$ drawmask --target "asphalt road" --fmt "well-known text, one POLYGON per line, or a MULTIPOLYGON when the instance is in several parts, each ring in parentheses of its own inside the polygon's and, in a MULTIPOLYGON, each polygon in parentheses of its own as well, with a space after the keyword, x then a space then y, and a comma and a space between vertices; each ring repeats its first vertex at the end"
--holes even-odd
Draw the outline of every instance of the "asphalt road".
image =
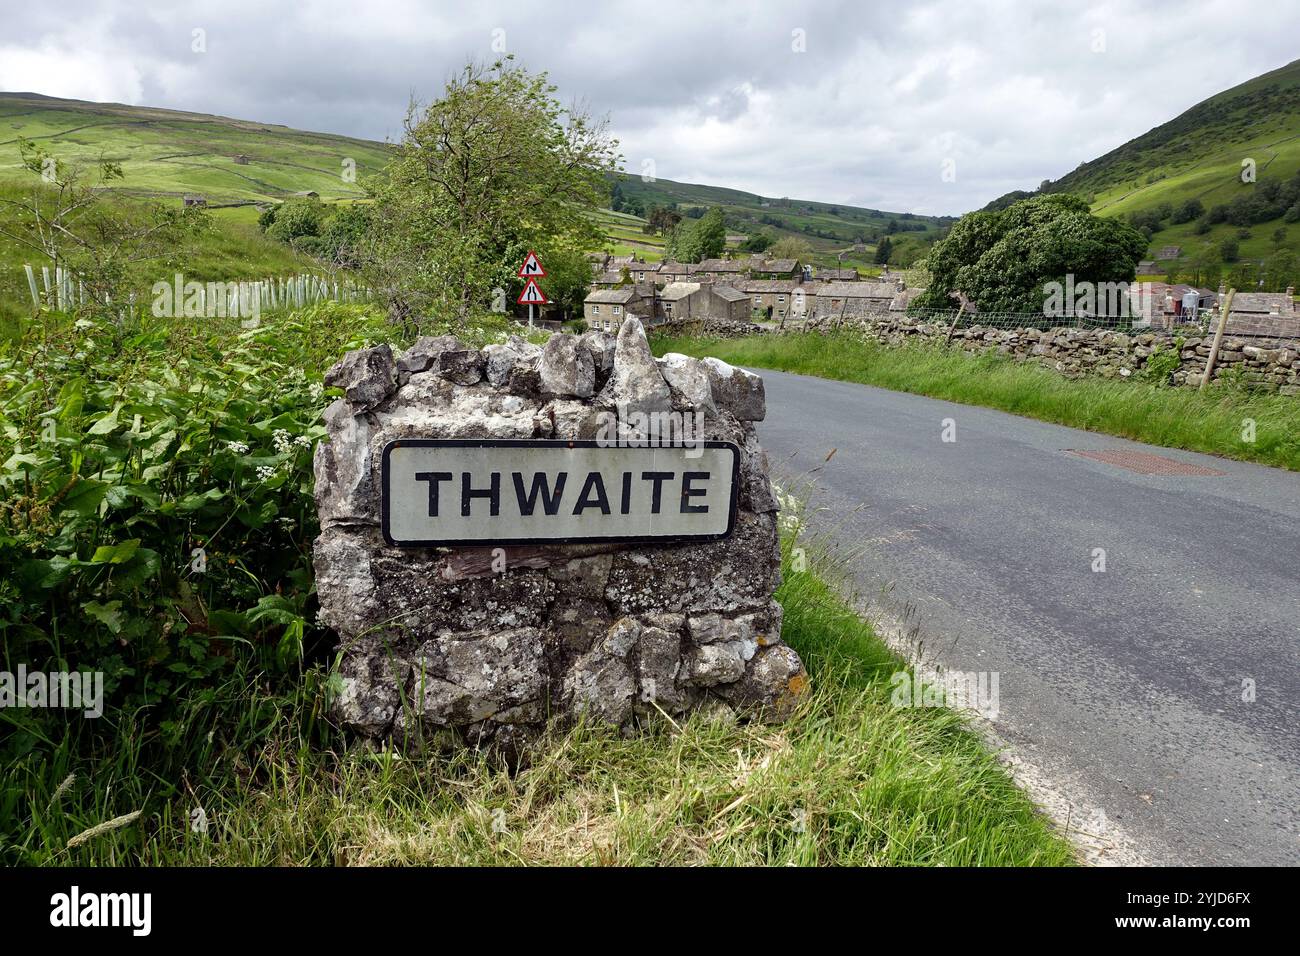
POLYGON ((997 733, 1063 792, 1101 810, 1131 836, 1148 862, 1175 864, 1300 864, 1300 474, 1141 444, 983 409, 858 385, 759 370, 766 382, 768 417, 758 428, 779 479, 812 473, 811 527, 831 540, 853 569, 860 592, 881 614, 916 626, 926 656, 953 670, 998 672, 997 733), (1145 475, 1070 453, 1069 449, 1128 449, 1215 468, 1222 476, 1145 475), (945 418, 956 424, 954 442, 942 441, 945 418), (1105 571, 1094 571, 1096 549, 1105 549, 1105 571))

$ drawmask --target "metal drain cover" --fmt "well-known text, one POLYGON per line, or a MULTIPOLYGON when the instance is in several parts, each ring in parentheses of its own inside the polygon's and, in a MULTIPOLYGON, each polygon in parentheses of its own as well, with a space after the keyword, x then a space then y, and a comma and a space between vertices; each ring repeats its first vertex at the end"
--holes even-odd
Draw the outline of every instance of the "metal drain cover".
POLYGON ((1224 476, 1226 472, 1203 466, 1184 462, 1154 454, 1124 449, 1079 450, 1067 449, 1072 454, 1109 464, 1144 475, 1175 476, 1224 476))

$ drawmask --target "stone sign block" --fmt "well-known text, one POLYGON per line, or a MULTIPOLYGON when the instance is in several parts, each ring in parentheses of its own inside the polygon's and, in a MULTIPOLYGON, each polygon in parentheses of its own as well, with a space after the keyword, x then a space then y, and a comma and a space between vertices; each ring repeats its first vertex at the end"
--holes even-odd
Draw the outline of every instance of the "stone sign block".
MULTIPOLYGON (((553 336, 544 348, 517 338, 476 351, 450 336, 422 338, 401 356, 385 345, 350 353, 328 371, 326 381, 345 392, 324 414, 329 438, 318 447, 314 464, 321 532, 313 547, 321 621, 339 634, 343 690, 334 707, 344 725, 372 738, 449 729, 467 741, 512 744, 548 722, 584 714, 624 727, 661 711, 675 716, 702 705, 773 720, 787 716, 809 685, 799 656, 781 641, 781 609, 772 596, 781 579, 775 504, 754 425, 765 413, 761 378, 723 363, 674 355, 654 359, 639 321, 629 318, 615 337, 599 332, 553 336), (476 496, 464 517, 457 497, 453 522, 441 524, 422 503, 407 516, 434 537, 403 542, 384 528, 384 461, 399 448, 441 447, 437 466, 406 471, 427 475, 454 472, 447 445, 462 442, 468 449, 569 447, 562 455, 584 475, 573 494, 600 472, 611 502, 608 525, 603 509, 556 509, 557 526, 495 540, 498 525, 474 519, 490 501, 476 496), (643 487, 627 497, 629 519, 641 507, 640 536, 618 525, 620 476, 628 473, 643 487), (661 524, 644 524, 658 486, 665 505, 661 524), (463 541, 474 543, 432 548, 419 540, 463 541), (664 467, 633 465, 658 455, 664 467), (643 473, 672 476, 643 482, 643 473)), ((547 451, 533 451, 506 462, 496 450, 472 465, 471 488, 489 494, 492 469, 501 475, 504 510, 515 470, 531 482, 547 451)), ((425 495, 434 483, 450 494, 451 482, 425 478, 418 485, 425 495)))

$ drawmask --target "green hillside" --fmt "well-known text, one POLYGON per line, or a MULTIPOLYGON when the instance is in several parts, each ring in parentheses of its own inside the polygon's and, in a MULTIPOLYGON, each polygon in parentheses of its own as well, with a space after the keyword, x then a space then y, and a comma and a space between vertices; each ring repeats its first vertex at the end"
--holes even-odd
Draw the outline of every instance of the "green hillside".
MULTIPOLYGON (((1178 116, 1044 186, 1049 192, 1068 192, 1086 197, 1099 214, 1128 216, 1151 233, 1148 257, 1190 278, 1207 265, 1218 267, 1223 278, 1265 280, 1269 286, 1296 279, 1294 266, 1275 256, 1300 253, 1300 209, 1289 215, 1300 172, 1300 64, 1299 60, 1200 102, 1178 116), (1243 161, 1254 159, 1256 182, 1242 182, 1243 161), (1159 255, 1169 246, 1181 247, 1177 261, 1159 255), (1223 256, 1224 242, 1237 245, 1236 256, 1223 256)), ((1009 193, 990 207, 1015 197, 1009 193)))
POLYGON ((363 195, 356 180, 383 167, 387 157, 385 144, 205 114, 52 98, 30 93, 0 93, 0 178, 18 172, 17 139, 30 139, 70 160, 94 161, 102 156, 121 164, 126 174, 123 191, 164 196, 200 193, 213 205, 283 198, 297 191, 315 190, 325 199, 357 198, 363 195), (356 177, 344 178, 354 162, 356 177))
POLYGON ((695 207, 705 209, 715 206, 723 209, 729 230, 749 235, 760 229, 777 239, 793 236, 807 240, 817 254, 816 259, 828 264, 837 260, 842 252, 844 265, 870 265, 876 242, 884 235, 890 234, 896 242, 905 236, 928 242, 955 219, 948 217, 932 217, 799 199, 765 197, 735 189, 657 179, 647 182, 639 175, 627 174, 616 181, 625 202, 648 209, 653 205, 675 206, 682 211, 695 207))

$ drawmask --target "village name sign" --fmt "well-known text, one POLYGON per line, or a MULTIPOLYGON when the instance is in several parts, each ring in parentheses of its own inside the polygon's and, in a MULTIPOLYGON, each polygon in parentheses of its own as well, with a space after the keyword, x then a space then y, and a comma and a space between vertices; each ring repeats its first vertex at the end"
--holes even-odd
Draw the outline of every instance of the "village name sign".
POLYGON ((389 545, 410 547, 505 546, 538 543, 640 542, 659 539, 711 540, 727 536, 735 524, 740 451, 736 444, 711 440, 697 445, 622 447, 597 440, 469 440, 408 439, 390 442, 383 450, 381 469, 382 532, 389 545))

